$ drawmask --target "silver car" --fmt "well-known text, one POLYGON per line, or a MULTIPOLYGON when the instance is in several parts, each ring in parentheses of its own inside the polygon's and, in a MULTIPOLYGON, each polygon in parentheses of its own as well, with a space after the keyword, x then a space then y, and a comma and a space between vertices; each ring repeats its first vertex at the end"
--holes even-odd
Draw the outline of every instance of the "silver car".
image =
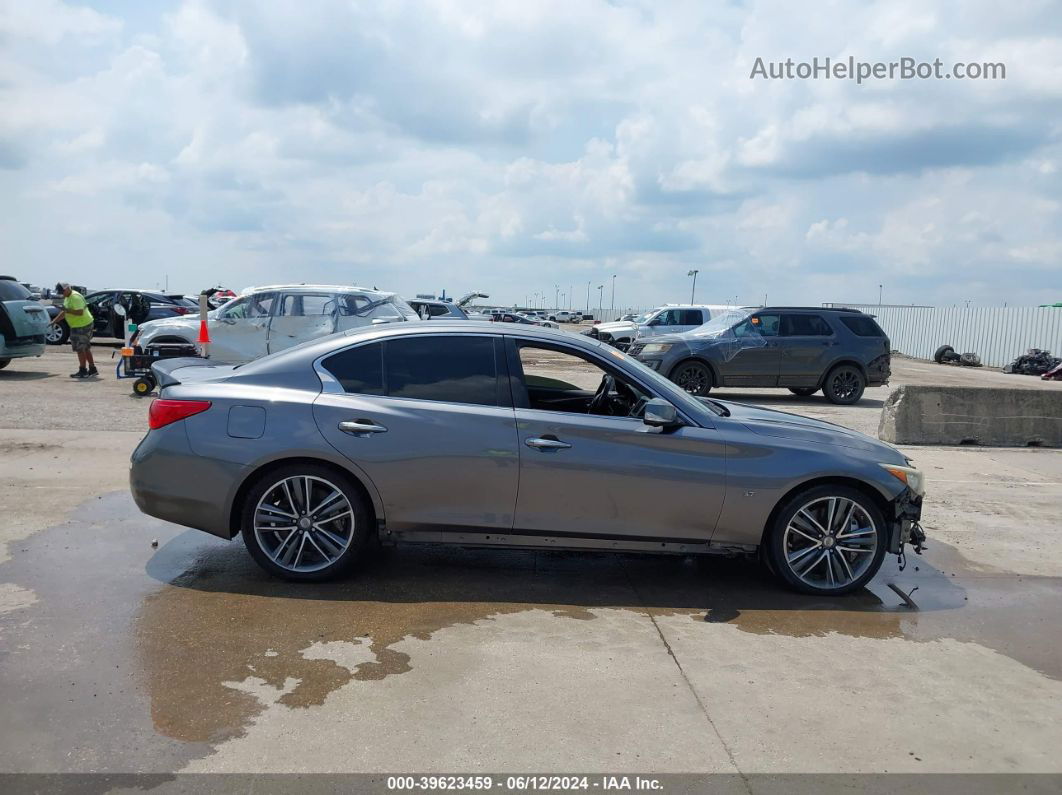
POLYGON ((151 515, 228 539, 240 534, 253 558, 268 572, 293 580, 323 580, 348 570, 371 541, 736 555, 758 555, 790 587, 813 594, 842 594, 859 588, 875 575, 885 555, 925 539, 918 524, 924 490, 922 476, 898 450, 871 438, 824 422, 728 402, 696 398, 628 356, 590 338, 529 326, 455 321, 362 328, 314 341, 239 367, 205 364, 200 360, 170 360, 154 365, 162 393, 150 408, 150 430, 132 456, 131 489, 139 508, 151 515))

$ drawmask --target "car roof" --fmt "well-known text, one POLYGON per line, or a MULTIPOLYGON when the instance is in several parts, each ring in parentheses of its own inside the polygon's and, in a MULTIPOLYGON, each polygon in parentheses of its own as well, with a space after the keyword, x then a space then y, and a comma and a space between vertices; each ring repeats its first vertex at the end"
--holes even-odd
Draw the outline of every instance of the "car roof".
POLYGON ((279 284, 247 287, 238 294, 242 296, 254 293, 273 291, 306 292, 318 292, 324 290, 335 292, 364 293, 379 295, 390 295, 394 293, 354 285, 302 284, 279 284))
POLYGON ((532 325, 507 325, 477 321, 453 320, 444 324, 421 321, 408 321, 353 328, 318 340, 305 343, 242 365, 237 373, 256 376, 273 371, 289 371, 293 359, 300 362, 313 361, 356 343, 419 335, 468 334, 483 336, 509 336, 530 338, 543 342, 556 342, 591 350, 604 350, 615 353, 615 348, 584 335, 532 325))
POLYGON ((769 306, 767 307, 745 307, 753 311, 778 311, 797 312, 834 313, 857 314, 865 314, 857 309, 833 307, 829 308, 823 307, 795 306, 769 306))

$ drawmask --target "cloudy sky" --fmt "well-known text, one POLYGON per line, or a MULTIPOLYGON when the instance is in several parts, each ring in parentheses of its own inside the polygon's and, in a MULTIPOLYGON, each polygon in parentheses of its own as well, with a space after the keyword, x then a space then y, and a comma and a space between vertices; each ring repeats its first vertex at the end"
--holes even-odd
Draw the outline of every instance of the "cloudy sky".
POLYGON ((613 273, 618 307, 689 299, 689 269, 699 268, 697 298, 709 302, 877 301, 880 283, 887 303, 1026 305, 1062 299, 1062 14, 1054 1, 833 3, 582 0, 352 2, 348 0, 188 0, 184 2, 0 0, 0 250, 4 268, 25 281, 154 286, 168 277, 171 290, 192 292, 219 282, 234 288, 281 281, 357 282, 412 293, 481 289, 505 303, 557 289, 595 307, 600 283, 608 306, 613 273), (815 58, 1005 63, 1006 80, 762 80, 748 77, 756 61, 815 58))

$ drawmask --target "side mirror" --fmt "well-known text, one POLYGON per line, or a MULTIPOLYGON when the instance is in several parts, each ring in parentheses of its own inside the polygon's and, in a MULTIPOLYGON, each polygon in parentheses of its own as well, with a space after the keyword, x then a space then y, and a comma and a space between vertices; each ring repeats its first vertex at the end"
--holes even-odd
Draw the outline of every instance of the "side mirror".
POLYGON ((665 430, 678 427, 684 424, 680 418, 677 409, 667 401, 659 398, 653 398, 646 404, 643 416, 643 423, 648 426, 665 430))

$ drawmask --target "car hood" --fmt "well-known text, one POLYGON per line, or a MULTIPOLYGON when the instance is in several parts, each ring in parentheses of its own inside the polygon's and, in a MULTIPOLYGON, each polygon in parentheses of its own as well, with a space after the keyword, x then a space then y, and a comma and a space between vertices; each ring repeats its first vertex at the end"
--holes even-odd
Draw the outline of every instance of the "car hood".
POLYGON ((893 446, 856 431, 828 422, 780 411, 760 408, 737 402, 723 401, 713 401, 726 407, 730 412, 730 420, 739 422, 753 432, 764 436, 796 440, 855 449, 876 454, 882 463, 906 464, 906 457, 893 446))
POLYGON ((184 316, 178 316, 171 318, 165 318, 147 321, 138 325, 138 330, 143 334, 153 334, 160 331, 186 331, 191 330, 198 333, 199 323, 199 319, 198 314, 194 315, 189 314, 184 316))
POLYGON ((629 321, 618 321, 620 322, 601 323, 594 326, 600 332, 614 333, 615 332, 633 331, 637 329, 637 324, 629 321))

